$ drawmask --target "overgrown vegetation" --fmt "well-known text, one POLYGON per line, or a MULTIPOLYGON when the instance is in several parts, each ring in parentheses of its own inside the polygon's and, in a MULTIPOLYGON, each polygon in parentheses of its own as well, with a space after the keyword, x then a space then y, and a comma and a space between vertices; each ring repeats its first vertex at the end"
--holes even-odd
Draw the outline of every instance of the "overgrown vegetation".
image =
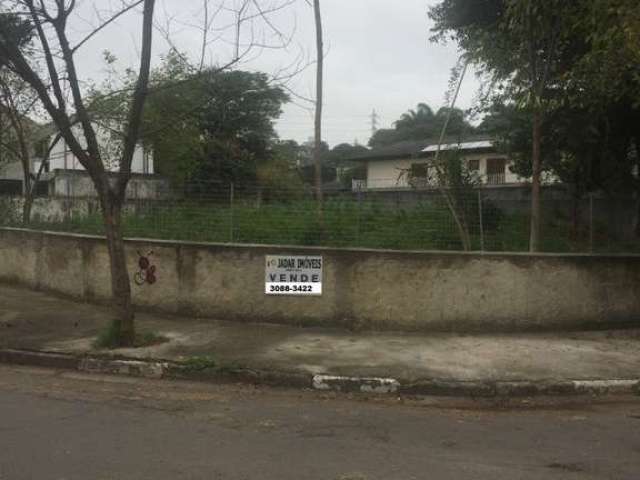
MULTIPOLYGON (((467 0, 440 0, 428 9, 435 41, 455 41, 466 58, 475 66, 485 81, 481 92, 479 110, 489 113, 477 130, 492 134, 514 161, 513 172, 531 178, 532 189, 530 249, 537 251, 544 219, 539 196, 542 172, 550 172, 573 189, 574 202, 579 202, 587 193, 604 192, 609 195, 637 196, 640 188, 637 174, 640 158, 640 130, 636 127, 640 119, 640 11, 637 0, 584 0, 577 2, 554 0, 499 0, 471 2, 467 0)), ((640 209, 636 213, 636 242, 640 235, 640 209)), ((576 230, 579 222, 576 215, 573 222, 576 230)))
POLYGON ((18 223, 20 219, 20 216, 14 200, 13 198, 5 196, 0 196, 0 225, 13 225, 18 223))
POLYGON ((216 361, 213 357, 209 356, 192 356, 181 362, 181 365, 183 372, 201 372, 206 370, 217 369, 218 365, 216 361))
MULTIPOLYGON (((116 325, 112 322, 102 331, 99 334, 93 343, 93 347, 97 349, 114 349, 120 347, 119 338, 119 331, 116 325)), ((137 348, 146 347, 160 344, 170 341, 167 337, 152 332, 136 333, 136 335, 132 347, 137 348)))
MULTIPOLYGON (((261 202, 255 199, 239 198, 232 208, 226 203, 185 200, 168 204, 154 202, 124 211, 123 228, 125 236, 190 241, 277 244, 312 246, 383 248, 407 250, 462 250, 460 237, 450 213, 441 199, 432 197, 414 203, 398 204, 390 198, 364 198, 360 201, 353 197, 327 199, 324 214, 324 224, 321 230, 315 211, 315 203, 309 197, 286 201, 278 198, 261 202)), ((487 199, 483 200, 482 213, 482 232, 480 227, 478 199, 477 195, 465 196, 464 210, 466 214, 472 250, 480 250, 483 242, 485 251, 526 251, 528 247, 528 214, 520 212, 506 212, 487 199)), ((548 252, 588 252, 590 235, 587 227, 575 233, 569 213, 548 204, 543 229, 546 235, 541 249, 548 252)), ((44 229, 103 235, 103 226, 101 216, 96 214, 76 214, 55 223, 39 223, 36 227, 44 229)), ((612 241, 604 225, 596 225, 594 232, 594 246, 597 251, 637 251, 639 246, 632 243, 626 245, 612 241)))

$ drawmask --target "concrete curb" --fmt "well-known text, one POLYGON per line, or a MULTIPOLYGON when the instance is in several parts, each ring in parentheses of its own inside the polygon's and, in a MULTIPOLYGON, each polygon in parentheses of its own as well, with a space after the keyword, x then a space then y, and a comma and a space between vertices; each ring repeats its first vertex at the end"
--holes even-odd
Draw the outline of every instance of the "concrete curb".
POLYGON ((480 382, 432 379, 413 382, 404 382, 391 378, 318 375, 296 372, 242 368, 222 368, 216 367, 195 369, 187 364, 176 362, 119 358, 82 354, 78 355, 27 350, 5 349, 0 351, 0 363, 66 369, 95 373, 122 375, 147 378, 185 379, 198 381, 239 382, 271 386, 303 388, 325 391, 410 395, 465 397, 491 397, 575 395, 631 394, 640 395, 640 379, 614 379, 535 381, 488 381, 480 382))
POLYGON ((168 363, 164 362, 153 362, 134 360, 116 360, 90 357, 80 358, 77 367, 78 370, 88 372, 114 374, 158 379, 163 377, 168 367, 168 363))
POLYGON ((23 365, 30 366, 36 366, 65 369, 78 369, 78 361, 77 357, 70 355, 47 352, 23 350, 4 349, 0 351, 0 363, 23 365))
POLYGON ((354 377, 323 375, 315 375, 312 379, 312 387, 317 390, 331 390, 345 392, 380 393, 394 393, 398 391, 400 387, 400 383, 396 380, 392 378, 376 378, 354 377))

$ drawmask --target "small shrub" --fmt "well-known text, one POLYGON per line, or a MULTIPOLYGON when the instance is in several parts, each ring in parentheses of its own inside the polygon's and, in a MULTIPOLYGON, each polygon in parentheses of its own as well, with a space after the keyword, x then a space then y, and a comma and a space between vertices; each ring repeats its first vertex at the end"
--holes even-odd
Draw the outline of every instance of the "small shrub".
POLYGON ((0 196, 0 225, 14 225, 20 223, 20 212, 18 211, 18 207, 14 201, 12 197, 4 197, 0 196))
POLYGON ((208 356, 193 356, 182 362, 183 369, 184 371, 193 372, 206 370, 211 369, 215 369, 217 366, 217 362, 212 357, 208 356))
MULTIPOLYGON (((115 349, 120 348, 119 337, 117 328, 115 322, 111 322, 105 329, 98 334, 92 345, 96 349, 115 349)), ((166 336, 160 335, 153 332, 137 333, 135 338, 133 348, 137 348, 146 347, 168 342, 169 340, 166 336)))

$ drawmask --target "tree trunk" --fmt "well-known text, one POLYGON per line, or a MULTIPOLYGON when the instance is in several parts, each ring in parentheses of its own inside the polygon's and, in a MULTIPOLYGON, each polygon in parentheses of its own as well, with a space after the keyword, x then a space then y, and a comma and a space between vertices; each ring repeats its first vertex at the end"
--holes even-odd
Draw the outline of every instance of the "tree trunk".
POLYGON ((31 159, 23 130, 21 128, 21 123, 14 121, 14 128, 20 147, 20 158, 23 174, 23 196, 24 200, 23 207, 23 225, 27 226, 30 221, 30 215, 35 185, 32 185, 31 170, 31 159))
POLYGON ((119 335, 119 345, 123 347, 132 346, 135 340, 134 311, 131 299, 130 279, 127 267, 125 246, 122 231, 122 209, 120 204, 113 196, 106 193, 101 196, 101 205, 104 219, 106 236, 109 253, 112 292, 115 312, 114 324, 115 330, 119 335))
POLYGON ((539 252, 540 244, 541 202, 541 131, 542 118, 540 110, 536 109, 533 114, 532 149, 532 170, 531 211, 530 234, 530 241, 529 248, 530 252, 539 252))
MULTIPOLYGON (((640 185, 636 184, 636 192, 637 204, 635 224, 635 235, 636 239, 640 239, 640 185)), ((637 158, 636 163, 636 167, 640 175, 640 158, 640 133, 638 133, 635 138, 635 143, 637 158)), ((640 132, 640 130, 636 131, 640 132)))
POLYGON ((323 63, 324 59, 323 52, 323 37, 320 7, 320 0, 314 0, 314 9, 316 32, 317 65, 316 76, 316 100, 315 111, 314 134, 314 148, 313 157, 315 169, 315 184, 317 205, 320 218, 322 218, 323 204, 322 179, 321 151, 321 143, 322 137, 321 133, 322 121, 323 95, 323 63))
POLYGON ((433 164, 436 169, 437 179, 437 188, 444 199, 456 225, 458 230, 463 250, 468 252, 471 248, 471 241, 468 227, 465 219, 461 218, 461 214, 458 210, 455 199, 452 195, 450 188, 445 188, 453 186, 449 180, 449 176, 446 172, 446 168, 440 164, 440 159, 441 147, 444 141, 448 126, 459 95, 460 89, 468 68, 469 61, 464 59, 464 64, 456 83, 456 87, 447 114, 445 121, 441 130, 437 148, 434 159, 433 164))
POLYGON ((640 197, 637 201, 636 215, 635 224, 635 235, 636 239, 640 239, 640 197))
POLYGON ((31 216, 31 212, 33 203, 33 193, 27 193, 24 197, 23 212, 23 216, 22 221, 24 226, 29 225, 31 216))
POLYGON ((25 227, 29 224, 31 215, 31 209, 33 198, 32 196, 31 173, 29 169, 29 160, 27 159, 26 161, 22 160, 23 166, 23 174, 24 178, 23 183, 23 201, 22 222, 25 227))

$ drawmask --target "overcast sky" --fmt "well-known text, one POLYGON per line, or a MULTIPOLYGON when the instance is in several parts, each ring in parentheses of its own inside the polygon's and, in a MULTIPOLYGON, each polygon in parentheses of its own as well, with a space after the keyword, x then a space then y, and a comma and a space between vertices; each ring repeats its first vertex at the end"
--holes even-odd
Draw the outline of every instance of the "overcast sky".
MULTIPOLYGON (((455 45, 442 46, 429 42, 430 21, 427 16, 428 5, 438 3, 434 0, 323 0, 322 11, 328 52, 325 62, 325 100, 324 137, 332 145, 343 142, 351 143, 356 140, 365 145, 371 134, 371 113, 375 109, 379 117, 378 124, 379 128, 389 127, 400 115, 420 102, 426 102, 435 109, 443 105, 451 70, 459 57, 455 45)), ((300 141, 312 136, 312 118, 296 105, 288 105, 277 127, 282 138, 290 137, 300 141)), ((477 88, 475 76, 469 75, 461 92, 459 104, 465 107, 470 106, 477 88)), ((312 96, 314 87, 314 71, 312 69, 297 81, 297 88, 312 96)), ((301 25, 310 36, 313 32, 312 12, 300 11, 301 25)))
MULTIPOLYGON (((430 21, 427 16, 428 7, 438 0, 321 0, 325 39, 325 108, 323 137, 331 146, 344 142, 366 144, 371 134, 371 112, 376 109, 379 128, 389 127, 400 115, 420 102, 426 102, 435 109, 443 105, 451 69, 459 57, 455 44, 444 46, 429 42, 430 21)), ((297 0, 294 4, 270 16, 271 23, 293 39, 286 50, 272 49, 254 50, 239 67, 274 74, 293 62, 301 53, 311 58, 315 55, 313 11, 304 0, 297 0)), ((99 79, 106 75, 101 53, 107 48, 118 57, 117 68, 135 66, 139 45, 140 13, 130 13, 90 41, 79 53, 79 61, 84 78, 99 79)), ((197 61, 202 38, 196 26, 203 18, 202 0, 158 0, 156 15, 157 30, 154 45, 154 63, 169 47, 161 32, 169 25, 172 41, 176 47, 197 61)), ((307 141, 313 134, 313 114, 299 105, 305 101, 299 100, 286 106, 276 128, 281 138, 307 141)), ((229 12, 220 11, 209 38, 221 37, 207 48, 207 63, 224 63, 231 58, 231 44, 235 35, 233 29, 223 29, 230 21, 229 12)), ((96 20, 93 4, 106 8, 109 3, 118 4, 117 0, 85 0, 74 23, 75 37, 79 39, 96 20)), ((293 92, 304 97, 314 97, 315 69, 312 65, 287 83, 293 92)), ((253 25, 243 24, 243 43, 247 43, 252 30, 257 41, 275 44, 278 40, 264 23, 256 20, 253 25)), ((459 106, 469 107, 477 90, 477 80, 469 74, 461 91, 459 106)), ((271 6, 276 0, 260 0, 261 5, 271 6)), ((210 0, 210 9, 215 10, 219 2, 210 0)), ((237 0, 226 0, 226 7, 232 7, 237 0)))

